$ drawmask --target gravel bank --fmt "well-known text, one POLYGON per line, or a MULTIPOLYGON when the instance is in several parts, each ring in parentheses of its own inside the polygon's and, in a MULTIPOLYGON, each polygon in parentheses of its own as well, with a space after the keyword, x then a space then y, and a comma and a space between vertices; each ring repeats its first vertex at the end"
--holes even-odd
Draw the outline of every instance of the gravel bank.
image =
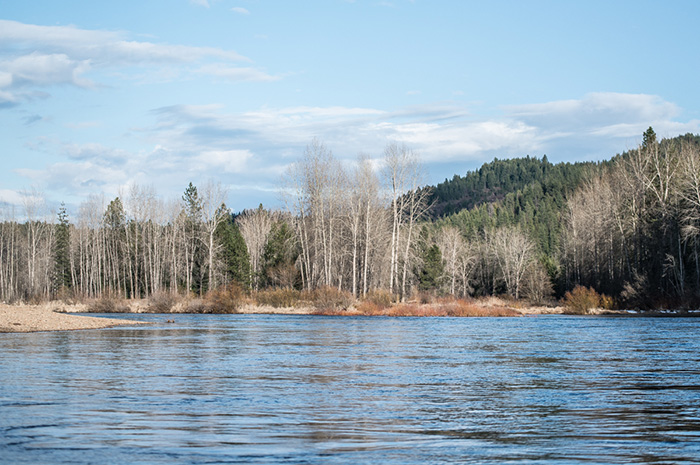
POLYGON ((15 306, 0 304, 0 333, 17 332, 56 331, 106 328, 123 325, 139 325, 148 323, 130 320, 79 316, 57 312, 62 311, 69 311, 71 309, 49 304, 36 306, 28 305, 15 306))

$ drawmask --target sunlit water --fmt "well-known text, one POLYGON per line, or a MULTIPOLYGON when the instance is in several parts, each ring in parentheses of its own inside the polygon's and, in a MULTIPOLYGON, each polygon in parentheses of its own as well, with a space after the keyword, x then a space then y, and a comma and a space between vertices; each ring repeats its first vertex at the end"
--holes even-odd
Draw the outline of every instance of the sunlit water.
POLYGON ((166 324, 167 315, 139 316, 157 323, 153 326, 55 333, 0 334, 0 463, 311 463, 315 464, 494 463, 700 463, 700 319, 562 317, 510 318, 361 318, 234 315, 176 315, 176 324, 166 324))

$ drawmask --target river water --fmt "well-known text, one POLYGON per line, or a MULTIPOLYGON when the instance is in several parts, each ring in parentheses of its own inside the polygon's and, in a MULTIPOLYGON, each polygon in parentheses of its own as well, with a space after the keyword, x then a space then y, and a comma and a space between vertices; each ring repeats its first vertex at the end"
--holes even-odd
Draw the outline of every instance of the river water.
POLYGON ((0 463, 137 463, 227 464, 232 463, 345 464, 506 463, 700 463, 700 318, 639 318, 542 316, 533 318, 362 318, 249 315, 126 315, 156 322, 154 326, 68 332, 0 335, 0 463))

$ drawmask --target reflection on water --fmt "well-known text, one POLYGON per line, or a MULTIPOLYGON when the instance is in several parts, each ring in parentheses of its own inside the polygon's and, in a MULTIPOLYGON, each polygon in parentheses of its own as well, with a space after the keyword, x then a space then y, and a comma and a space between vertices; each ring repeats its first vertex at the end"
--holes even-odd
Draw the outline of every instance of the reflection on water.
POLYGON ((72 332, 0 335, 0 463, 433 463, 576 462, 699 463, 700 456, 700 319, 584 318, 554 316, 516 319, 384 318, 342 318, 248 315, 182 315, 166 326, 164 316, 145 315, 141 318, 158 322, 155 326, 72 332))

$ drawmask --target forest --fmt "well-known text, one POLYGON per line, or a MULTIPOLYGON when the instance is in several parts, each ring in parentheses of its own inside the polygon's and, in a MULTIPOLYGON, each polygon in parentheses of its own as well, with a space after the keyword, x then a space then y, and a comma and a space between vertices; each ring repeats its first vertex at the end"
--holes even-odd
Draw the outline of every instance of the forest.
POLYGON ((495 160, 474 171, 428 187, 418 154, 405 145, 391 144, 384 148, 379 170, 376 161, 360 156, 354 164, 342 163, 321 141, 313 140, 284 176, 284 208, 275 211, 263 207, 234 213, 225 206, 227 191, 213 181, 199 187, 190 182, 180 198, 164 200, 152 188, 134 185, 113 200, 97 194, 84 201, 72 217, 63 204, 58 212, 48 213, 41 191, 24 192, 21 212, 5 207, 0 218, 0 301, 31 302, 53 299, 144 298, 155 295, 204 295, 233 284, 248 294, 271 289, 335 289, 359 300, 380 291, 398 302, 414 299, 421 294, 467 298, 498 295, 540 304, 552 303, 579 285, 608 296, 607 304, 620 308, 685 308, 700 304, 700 137, 690 134, 660 141, 649 127, 640 146, 601 162, 551 164, 546 156, 495 160))

